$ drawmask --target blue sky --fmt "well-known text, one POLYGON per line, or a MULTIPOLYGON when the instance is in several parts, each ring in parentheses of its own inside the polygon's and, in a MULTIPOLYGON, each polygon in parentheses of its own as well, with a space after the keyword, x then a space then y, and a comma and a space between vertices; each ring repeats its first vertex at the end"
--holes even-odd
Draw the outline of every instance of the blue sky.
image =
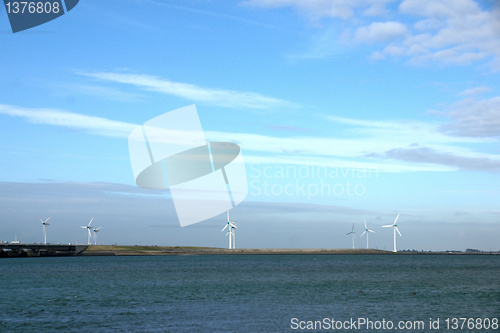
MULTIPOLYGON (((0 108, 1 140, 0 181, 1 204, 0 240, 12 240, 15 233, 25 242, 41 242, 43 232, 38 218, 51 216, 48 242, 85 242, 85 230, 78 228, 93 217, 103 243, 213 246, 226 247, 226 239, 221 231, 225 215, 188 227, 180 228, 168 191, 143 190, 135 185, 128 154, 127 136, 135 126, 168 111, 195 103, 207 140, 237 142, 241 147, 248 177, 249 193, 246 201, 232 210, 232 219, 238 223, 237 247, 312 248, 350 248, 349 232, 353 222, 360 236, 364 220, 377 232, 369 237, 372 248, 392 249, 392 231, 380 228, 400 214, 399 226, 403 236, 397 240, 399 249, 437 250, 474 248, 499 250, 500 224, 499 194, 500 174, 500 9, 495 1, 338 0, 158 1, 108 1, 86 0, 62 17, 35 28, 12 34, 5 10, 0 9, 0 108)), ((366 240, 357 238, 356 246, 363 247, 366 240)))

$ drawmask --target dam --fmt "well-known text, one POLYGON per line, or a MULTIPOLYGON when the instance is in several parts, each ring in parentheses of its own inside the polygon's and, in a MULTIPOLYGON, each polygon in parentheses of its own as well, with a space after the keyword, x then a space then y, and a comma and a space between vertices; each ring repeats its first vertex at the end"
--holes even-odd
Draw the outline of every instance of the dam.
POLYGON ((79 254, 87 249, 88 245, 60 244, 34 244, 12 243, 0 243, 0 257, 31 257, 54 256, 71 256, 79 254))

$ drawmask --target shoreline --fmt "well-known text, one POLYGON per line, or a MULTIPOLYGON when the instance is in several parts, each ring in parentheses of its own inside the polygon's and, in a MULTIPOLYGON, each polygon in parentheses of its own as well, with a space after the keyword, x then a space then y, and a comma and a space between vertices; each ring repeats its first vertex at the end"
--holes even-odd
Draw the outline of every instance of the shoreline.
POLYGON ((500 253, 480 252, 475 252, 471 253, 465 252, 396 252, 374 249, 228 249, 220 248, 198 247, 162 246, 133 246, 111 245, 91 245, 77 255, 82 256, 123 256, 156 255, 492 255, 500 253))
POLYGON ((301 248, 289 249, 257 248, 249 249, 245 248, 241 249, 233 249, 206 247, 178 246, 160 246, 122 245, 71 245, 49 244, 45 245, 41 244, 0 244, 0 258, 25 257, 44 257, 67 256, 140 256, 163 255, 500 255, 500 251, 494 252, 469 252, 447 251, 427 251, 429 252, 406 251, 394 252, 385 250, 373 249, 330 249, 326 248, 320 249, 301 248))

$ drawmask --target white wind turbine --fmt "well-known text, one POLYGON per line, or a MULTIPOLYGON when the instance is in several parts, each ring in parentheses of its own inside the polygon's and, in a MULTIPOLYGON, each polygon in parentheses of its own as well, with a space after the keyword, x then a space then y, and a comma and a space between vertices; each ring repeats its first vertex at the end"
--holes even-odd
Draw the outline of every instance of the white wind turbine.
POLYGON ((355 233, 356 233, 354 229, 354 223, 353 223, 351 232, 350 232, 345 235, 349 235, 352 234, 352 246, 353 250, 355 248, 354 245, 355 239, 354 241, 355 237, 355 233))
POLYGON ((364 237, 362 236, 366 233, 367 237, 366 235, 367 241, 367 250, 369 247, 369 234, 370 232, 374 233, 376 232, 372 230, 367 227, 366 220, 364 222, 365 226, 365 230, 361 235, 360 237, 364 237))
POLYGON ((91 224, 93 220, 93 218, 92 218, 87 226, 81 226, 81 228, 87 229, 88 233, 88 245, 91 245, 91 240, 92 236, 91 231, 93 228, 91 225, 91 224))
POLYGON ((97 245, 97 232, 99 232, 102 227, 103 226, 93 229, 94 237, 94 245, 97 245))
POLYGON ((226 226, 220 231, 224 231, 227 227, 228 229, 228 231, 226 235, 230 236, 229 237, 229 249, 235 249, 235 230, 237 227, 234 222, 229 221, 229 211, 227 211, 227 222, 226 226))
POLYGON ((391 225, 387 225, 382 227, 393 227, 394 233, 394 248, 393 252, 397 252, 396 243, 396 231, 401 236, 402 236, 398 228, 397 227, 397 221, 399 217, 400 214, 398 214, 393 224, 391 225))
POLYGON ((46 237, 47 233, 46 232, 46 227, 51 224, 47 222, 50 218, 51 217, 47 218, 44 222, 41 218, 39 218, 42 223, 43 228, 43 232, 44 244, 47 244, 46 237))

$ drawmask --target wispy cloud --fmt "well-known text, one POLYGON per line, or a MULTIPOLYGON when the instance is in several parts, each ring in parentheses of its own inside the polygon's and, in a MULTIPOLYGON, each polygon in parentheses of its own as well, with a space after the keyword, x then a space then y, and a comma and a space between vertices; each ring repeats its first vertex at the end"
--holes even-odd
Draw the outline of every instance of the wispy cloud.
POLYGON ((388 151, 382 156, 389 158, 410 162, 424 163, 429 164, 446 165, 466 170, 476 170, 492 172, 500 172, 500 158, 496 157, 472 157, 462 156, 440 151, 426 147, 412 147, 410 148, 399 148, 388 151))
POLYGON ((145 98, 139 94, 127 92, 117 89, 110 87, 99 85, 78 84, 72 85, 71 83, 67 85, 61 85, 58 89, 63 89, 72 92, 80 94, 93 96, 110 100, 124 102, 135 102, 144 100, 145 98))
POLYGON ((274 125, 276 126, 271 126, 270 129, 279 131, 294 132, 310 132, 310 130, 308 129, 294 126, 286 125, 274 125))
POLYGON ((205 10, 193 7, 189 7, 184 5, 176 5, 162 1, 148 0, 143 1, 157 6, 158 6, 187 11, 195 13, 202 15, 213 17, 217 19, 222 19, 241 23, 249 25, 264 27, 269 28, 277 29, 277 27, 273 25, 268 24, 248 18, 240 16, 226 14, 221 12, 205 10))
MULTIPOLYGON (((480 144, 495 142, 496 140, 486 135, 472 135, 450 136, 445 133, 444 128, 452 129, 459 125, 452 123, 444 125, 440 123, 413 121, 371 121, 327 116, 326 118, 334 122, 351 125, 359 135, 364 135, 371 152, 364 156, 370 158, 387 158, 411 163, 415 165, 430 164, 459 169, 489 171, 500 171, 500 156, 493 154, 487 154, 473 148, 480 144), (394 148, 383 151, 385 147, 390 146, 391 144, 394 148), (373 145, 370 141, 379 142, 378 146, 373 145)), ((486 126, 488 121, 487 116, 483 122, 476 121, 486 126)), ((472 131, 474 127, 465 127, 472 131)), ((483 129, 481 133, 487 132, 483 129)))
POLYGON ((284 137, 275 137, 266 135, 243 133, 208 132, 206 136, 212 140, 230 141, 236 138, 244 150, 251 153, 250 157, 253 163, 286 164, 306 164, 326 166, 348 166, 365 169, 375 168, 381 171, 394 172, 425 171, 449 171, 463 169, 474 169, 486 171, 496 170, 496 166, 500 161, 499 155, 480 153, 477 149, 477 145, 492 142, 492 138, 476 138, 453 136, 446 135, 440 131, 440 123, 427 123, 416 121, 371 121, 338 117, 324 116, 323 118, 339 124, 348 125, 348 130, 344 129, 335 136, 323 137, 300 135, 284 137))
POLYGON ((330 58, 334 56, 339 56, 346 52, 346 47, 339 47, 338 43, 331 42, 336 40, 339 34, 339 30, 335 28, 330 28, 312 36, 305 48, 304 46, 305 50, 293 53, 287 55, 287 58, 292 61, 298 60, 317 59, 321 59, 330 58))
POLYGON ((98 72, 94 73, 80 72, 78 74, 93 78, 98 80, 131 85, 147 90, 184 98, 192 102, 201 102, 219 106, 234 108, 263 109, 268 109, 286 107, 297 107, 298 105, 294 103, 280 99, 263 95, 257 93, 216 88, 208 88, 199 86, 192 84, 172 81, 148 75, 110 72, 98 72))
MULTIPOLYGON (((450 136, 442 133, 438 124, 426 123, 414 121, 371 121, 337 117, 325 116, 321 118, 348 126, 348 131, 327 137, 310 135, 310 133, 291 131, 279 131, 280 136, 275 136, 250 133, 214 131, 206 131, 205 135, 208 141, 238 142, 245 153, 245 162, 254 164, 311 165, 376 169, 382 172, 447 171, 462 169, 472 169, 488 171, 496 170, 500 159, 497 155, 478 152, 474 148, 474 144, 487 143, 494 139, 484 137, 476 138, 465 136, 450 136)), ((96 135, 121 138, 125 139, 137 125, 135 124, 98 117, 79 114, 63 110, 44 108, 26 108, 8 105, 0 105, 0 114, 23 118, 32 123, 64 127, 96 135)))
POLYGON ((486 86, 478 86, 480 87, 476 87, 468 89, 467 89, 459 93, 460 96, 469 97, 470 97, 482 94, 483 93, 490 92, 492 89, 486 86))
MULTIPOLYGON (((443 123, 430 120, 426 122, 413 120, 388 120, 384 121, 376 120, 365 120, 348 118, 325 115, 323 118, 338 124, 349 125, 349 131, 355 135, 364 137, 368 139, 373 138, 386 138, 391 141, 397 140, 400 145, 410 145, 415 143, 431 145, 443 145, 459 143, 478 143, 491 142, 492 140, 488 138, 481 138, 449 136, 441 130, 444 125, 443 123)), ((441 115, 443 112, 435 112, 441 115)))
POLYGON ((59 126, 83 131, 92 134, 111 137, 127 137, 132 130, 138 125, 104 118, 79 114, 57 109, 45 108, 25 108, 16 106, 0 104, 0 114, 3 114, 15 117, 20 117, 32 123, 59 126))
POLYGON ((322 0, 311 0, 307 1, 301 0, 248 0, 241 3, 245 5, 258 7, 267 8, 292 7, 300 13, 307 16, 312 19, 331 18, 351 19, 359 9, 363 15, 369 16, 380 15, 386 12, 386 5, 395 0, 340 0, 336 1, 322 0))

